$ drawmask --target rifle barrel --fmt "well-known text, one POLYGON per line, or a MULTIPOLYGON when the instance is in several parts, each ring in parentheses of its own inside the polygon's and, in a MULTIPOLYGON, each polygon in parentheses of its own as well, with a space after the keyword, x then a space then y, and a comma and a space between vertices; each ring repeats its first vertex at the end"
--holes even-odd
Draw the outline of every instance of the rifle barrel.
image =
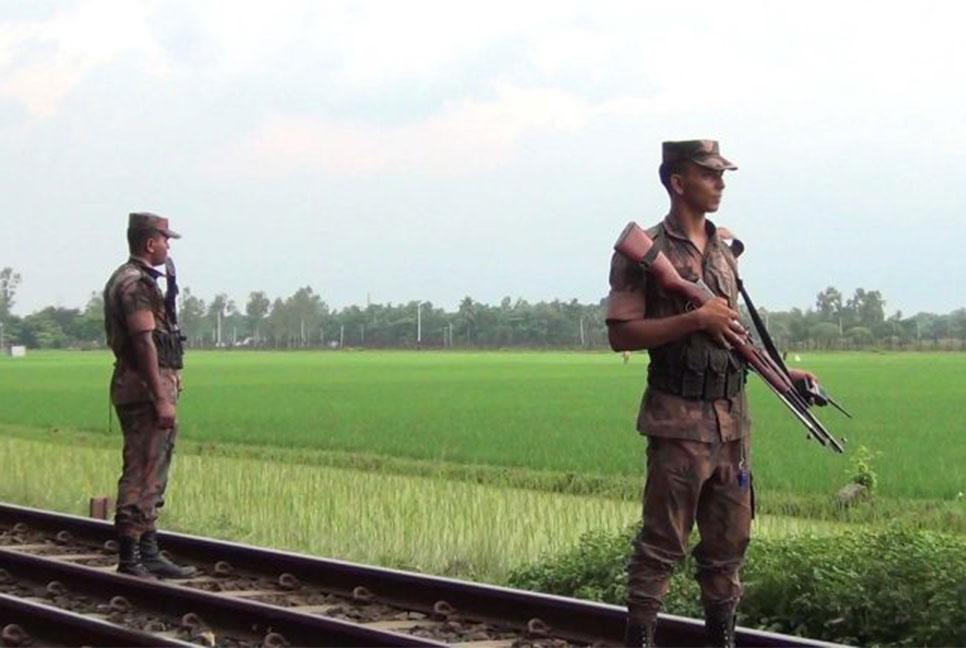
POLYGON ((850 413, 834 400, 826 395, 826 400, 843 414, 849 418, 854 418, 850 413))
POLYGON ((772 390, 782 403, 786 405, 806 428, 813 439, 817 440, 822 446, 827 446, 828 442, 814 425, 810 419, 803 414, 803 412, 790 401, 785 394, 780 391, 773 385, 768 380, 764 380, 765 384, 772 390))

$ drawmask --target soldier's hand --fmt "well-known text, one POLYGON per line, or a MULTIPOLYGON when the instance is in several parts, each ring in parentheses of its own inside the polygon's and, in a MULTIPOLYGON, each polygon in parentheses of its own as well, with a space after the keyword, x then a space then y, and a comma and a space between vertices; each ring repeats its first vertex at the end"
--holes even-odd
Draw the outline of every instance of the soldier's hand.
POLYGON ((709 300, 696 311, 702 329, 727 348, 731 346, 726 340, 726 333, 744 340, 747 334, 746 330, 738 321, 739 313, 730 307, 725 299, 719 296, 709 300))
POLYGON ((806 384, 813 383, 818 383, 818 379, 815 373, 802 369, 789 368, 788 372, 790 378, 794 381, 802 381, 807 379, 806 384))
POLYGON ((157 400, 155 403, 155 410, 158 420, 159 427, 163 429, 170 429, 174 428, 175 422, 175 408, 173 403, 167 400, 157 400))
POLYGON ((815 405, 824 406, 828 404, 823 391, 818 382, 817 376, 813 373, 809 371, 801 369, 788 369, 789 377, 792 381, 800 395, 804 398, 809 405, 815 405))

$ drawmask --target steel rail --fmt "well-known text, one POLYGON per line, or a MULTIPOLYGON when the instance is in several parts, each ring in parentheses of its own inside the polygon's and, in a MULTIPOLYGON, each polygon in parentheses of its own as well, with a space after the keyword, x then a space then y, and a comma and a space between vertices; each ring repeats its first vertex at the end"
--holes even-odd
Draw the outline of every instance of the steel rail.
POLYGON ((446 644, 411 636, 367 627, 326 617, 295 612, 279 607, 244 599, 229 597, 154 580, 132 578, 101 569, 69 563, 0 547, 0 566, 16 580, 38 583, 58 580, 69 591, 103 599, 121 595, 137 610, 178 617, 193 613, 213 628, 229 629, 234 634, 256 638, 255 644, 261 644, 263 639, 271 633, 281 634, 289 644, 301 646, 442 646, 446 644))
MULTIPOLYGON (((622 643, 626 612, 623 607, 452 579, 364 565, 170 532, 159 532, 159 540, 166 549, 182 559, 210 565, 220 560, 229 562, 235 569, 276 577, 281 573, 292 573, 303 583, 346 596, 362 586, 381 603, 430 614, 442 603, 464 617, 483 622, 525 628, 537 621, 549 628, 550 635, 578 643, 622 643)), ((33 529, 56 533, 65 530, 77 538, 100 544, 115 537, 112 525, 103 521, 0 503, 0 525, 10 527, 17 523, 25 524, 33 529)), ((683 646, 703 646, 706 639, 703 621, 671 615, 661 615, 656 638, 659 644, 683 646)), ((740 627, 735 630, 737 646, 810 647, 816 648, 836 645, 821 641, 740 627)))
POLYGON ((0 631, 4 636, 0 641, 4 646, 22 643, 33 646, 46 645, 107 647, 114 646, 197 648, 196 645, 175 639, 124 628, 99 619, 5 594, 0 594, 0 631))

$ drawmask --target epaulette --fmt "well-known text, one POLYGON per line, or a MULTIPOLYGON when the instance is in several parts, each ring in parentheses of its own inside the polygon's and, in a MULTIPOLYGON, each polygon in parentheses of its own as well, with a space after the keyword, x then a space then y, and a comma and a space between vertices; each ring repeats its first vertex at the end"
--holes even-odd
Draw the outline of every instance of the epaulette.
POLYGON ((717 230, 719 236, 723 241, 730 240, 730 243, 725 243, 725 245, 736 260, 744 251, 745 247, 742 241, 736 237, 734 235, 727 227, 719 226, 717 230))
POLYGON ((119 269, 115 280, 119 283, 138 279, 142 277, 145 273, 133 264, 127 264, 119 269))

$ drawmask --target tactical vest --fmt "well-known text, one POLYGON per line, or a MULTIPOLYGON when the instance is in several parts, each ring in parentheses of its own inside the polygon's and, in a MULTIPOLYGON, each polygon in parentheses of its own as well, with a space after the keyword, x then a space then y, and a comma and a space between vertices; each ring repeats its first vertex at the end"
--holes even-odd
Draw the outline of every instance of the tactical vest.
MULTIPOLYGON (((722 347, 704 332, 697 332, 688 336, 649 350, 650 361, 648 367, 648 387, 688 399, 709 401, 724 398, 732 399, 740 394, 746 381, 747 365, 737 354, 722 347)), ((652 237, 655 245, 663 247, 666 243, 663 227, 659 227, 652 237)), ((671 299, 677 313, 684 313, 688 307, 682 300, 671 299)), ((653 286, 647 299, 659 299, 654 282, 647 282, 648 287, 653 286)), ((737 279, 736 267, 732 260, 728 259, 729 264, 737 279)))
POLYGON ((732 352, 723 348, 704 333, 696 333, 686 338, 649 350, 650 362, 648 366, 648 385, 652 388, 693 400, 712 400, 738 397, 744 385, 747 373, 745 363, 732 352))
POLYGON ((179 370, 183 368, 183 356, 184 352, 182 336, 178 333, 170 331, 162 331, 156 329, 151 333, 157 350, 158 361, 159 367, 179 370))

